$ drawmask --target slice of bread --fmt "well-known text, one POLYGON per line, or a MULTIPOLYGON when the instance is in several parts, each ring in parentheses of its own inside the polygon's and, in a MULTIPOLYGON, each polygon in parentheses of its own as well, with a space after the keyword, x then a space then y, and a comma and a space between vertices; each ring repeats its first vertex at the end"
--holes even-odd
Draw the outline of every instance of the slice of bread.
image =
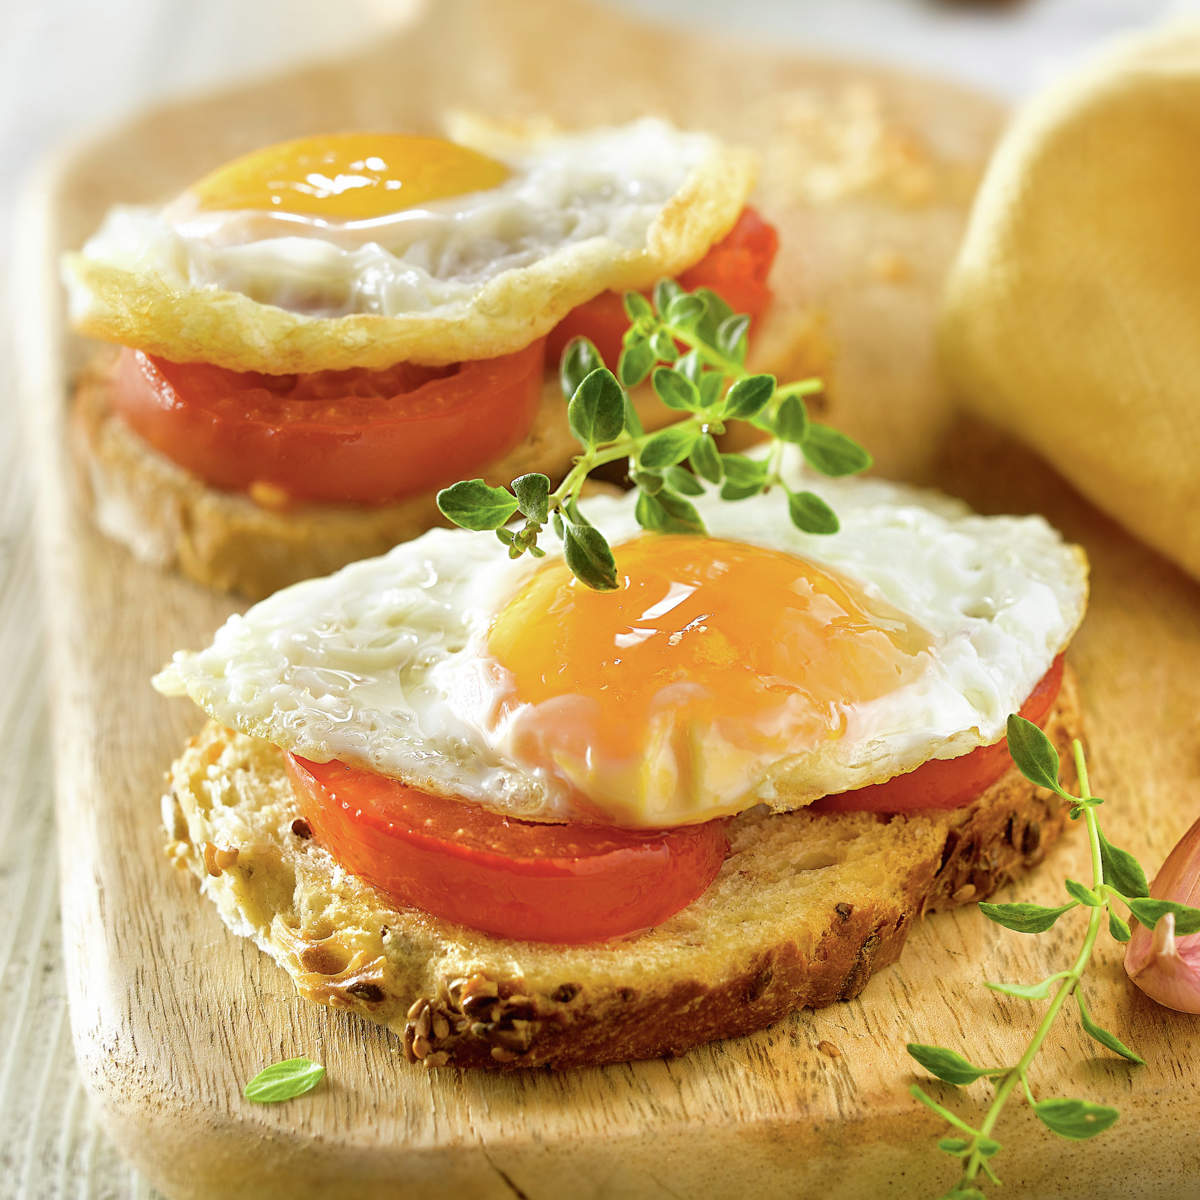
MULTIPOLYGON (((72 419, 73 442, 89 486, 95 519, 104 533, 130 547, 142 560, 175 569, 205 585, 259 599, 299 580, 329 573, 357 559, 378 555, 444 521, 431 492, 385 506, 294 504, 271 506, 269 488, 261 498, 213 489, 142 440, 112 410, 112 372, 114 351, 100 353, 77 382, 72 419)), ((580 447, 567 426, 566 409, 556 375, 547 374, 540 408, 528 437, 483 473, 491 484, 505 483, 528 471, 562 474, 580 447)), ((638 404, 648 428, 655 428, 676 417, 647 389, 642 389, 638 404)))
MULTIPOLYGON (((426 1066, 573 1067, 676 1054, 701 1043, 760 1029, 798 1008, 856 997, 874 971, 897 959, 912 921, 925 911, 984 898, 1040 857, 1065 826, 1066 806, 1012 769, 971 805, 953 811, 904 816, 747 812, 731 824, 731 852, 713 885, 693 903, 653 930, 591 945, 562 946, 505 940, 454 925, 414 909, 400 908, 343 868, 316 842, 301 815, 278 748, 209 723, 172 767, 164 807, 172 858, 194 871, 230 929, 253 940, 290 974, 303 997, 384 1023, 400 1036, 407 1057, 426 1066)), ((1081 720, 1075 681, 1069 669, 1046 731, 1064 757, 1081 720)))

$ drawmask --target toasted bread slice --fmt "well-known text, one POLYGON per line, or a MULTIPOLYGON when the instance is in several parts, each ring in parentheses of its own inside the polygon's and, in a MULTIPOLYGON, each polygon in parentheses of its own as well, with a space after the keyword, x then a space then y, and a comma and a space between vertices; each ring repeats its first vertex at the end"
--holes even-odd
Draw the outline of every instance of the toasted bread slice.
MULTIPOLYGON (((384 1023, 401 1037, 406 1056, 427 1066, 573 1067, 676 1054, 701 1043, 758 1030, 801 1006, 817 1007, 858 995, 873 972, 897 959, 912 921, 926 910, 982 899, 1040 857, 1065 826, 1064 804, 1011 770, 969 807, 909 816, 747 812, 731 824, 731 853, 709 890, 654 930, 594 944, 566 946, 510 941, 454 925, 415 909, 397 908, 382 894, 342 868, 314 839, 301 815, 278 748, 209 723, 172 767, 164 809, 174 860, 191 868, 231 929, 252 939, 290 973, 303 997, 384 1023)), ((1074 678, 1069 669, 1046 731, 1063 756, 1081 721, 1074 678)))

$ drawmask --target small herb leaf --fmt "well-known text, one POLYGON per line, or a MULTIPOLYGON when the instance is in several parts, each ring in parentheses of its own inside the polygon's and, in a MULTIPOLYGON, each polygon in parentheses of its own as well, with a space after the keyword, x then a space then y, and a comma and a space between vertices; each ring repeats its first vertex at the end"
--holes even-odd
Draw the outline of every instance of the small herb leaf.
POLYGON ((588 449, 612 441, 620 434, 625 422, 624 397, 620 384, 608 369, 601 367, 589 373, 582 381, 568 404, 568 419, 573 433, 588 449))
POLYGON ((1175 914, 1175 934, 1186 935, 1200 931, 1200 910, 1177 902, 1148 898, 1127 898, 1126 902, 1133 914, 1142 925, 1152 930, 1160 919, 1168 913, 1175 914))
POLYGON ((560 384, 565 399, 569 401, 575 393, 585 377, 595 370, 604 366, 603 362, 594 344, 585 337, 576 337, 569 342, 560 361, 560 384))
POLYGON ((699 435, 695 426, 686 421, 667 427, 654 434, 644 443, 638 456, 638 461, 643 467, 653 469, 666 467, 680 462, 688 457, 699 435))
POLYGON ((715 442, 711 435, 705 433, 698 438, 691 451, 690 462, 697 475, 715 484, 721 483, 724 477, 720 455, 715 442))
POLYGON ((1077 991, 1076 996, 1079 1007, 1082 1026, 1091 1037, 1115 1053, 1136 1064, 1144 1065, 1144 1060, 1122 1042, 1113 1034, 1100 1026, 1093 1020, 1087 1008, 1082 992, 1077 991))
POLYGON ((611 549, 602 534, 591 524, 572 522, 566 524, 564 542, 564 557, 570 571, 589 587, 599 591, 614 590, 618 587, 615 561, 611 549))
POLYGON ((652 318, 655 312, 649 300, 638 292, 625 292, 623 298, 623 304, 626 314, 631 322, 652 318))
POLYGON ((686 330, 693 326, 704 317, 707 303, 701 293, 681 293, 670 299, 664 314, 666 320, 678 328, 686 330))
POLYGON ((1033 1108, 1039 1119, 1056 1134, 1071 1140, 1086 1140, 1106 1130, 1118 1119, 1119 1113, 1113 1108, 1075 1099, 1048 1099, 1038 1102, 1033 1108))
POLYGON ((548 519, 548 501, 550 480, 546 475, 539 473, 529 473, 513 480, 512 489, 516 496, 521 511, 525 516, 539 524, 545 524, 548 519))
POLYGON ((1109 913, 1109 931, 1111 936, 1120 943, 1130 942, 1132 934, 1128 923, 1110 908, 1109 913))
POLYGON ((518 509, 518 500, 507 489, 489 486, 480 478, 456 483, 440 491, 436 497, 439 510, 453 523, 463 528, 476 531, 496 529, 508 522, 518 509))
POLYGON ((761 491, 765 484, 768 468, 766 461, 761 459, 753 459, 743 455, 730 453, 720 455, 725 480, 720 493, 723 499, 730 500, 744 499, 761 491))
POLYGON ((314 1089, 325 1076, 325 1068, 305 1057, 299 1057, 272 1064, 261 1071, 245 1085, 243 1092, 244 1098, 257 1103, 276 1103, 297 1097, 314 1089))
POLYGON ((654 370, 652 377, 652 385, 655 392, 663 403, 669 408, 687 411, 696 409, 699 405, 700 396, 696 384, 684 374, 677 370, 666 367, 659 367, 654 370))
POLYGON ((663 279, 656 284, 653 290, 653 300, 654 306, 660 314, 665 314, 672 300, 682 292, 682 288, 672 279, 663 279))
POLYGON ((805 458, 818 472, 832 477, 843 476, 862 472, 871 466, 873 460, 866 450, 848 436, 821 423, 809 422, 802 449, 805 458))
POLYGON ((1059 788, 1059 759, 1057 753, 1047 737, 1037 725, 1016 714, 1010 714, 1007 723, 1007 746, 1016 766, 1029 780, 1037 785, 1057 792, 1059 788))
POLYGON ((751 419, 766 407, 774 393, 776 385, 775 377, 767 374, 748 376, 737 381, 726 394, 724 402, 723 415, 732 419, 751 419))
POLYGON ((1037 983, 1028 985, 986 982, 985 986, 994 991, 1019 998, 1031 1000, 1038 1000, 1047 998, 1056 982, 1064 976, 1060 973, 1049 977, 1037 983))
POLYGON ((749 315, 741 314, 733 314, 722 320, 716 332, 716 344, 718 349, 739 363, 744 361, 747 348, 747 337, 750 321, 749 315))
POLYGON ((948 1137, 940 1140, 937 1144, 939 1149, 949 1153, 959 1155, 965 1152, 970 1144, 967 1139, 957 1137, 953 1138, 948 1137))
POLYGON ((1099 836, 1104 882, 1117 890, 1123 897, 1149 897, 1149 887, 1144 870, 1132 854, 1111 844, 1105 837, 1102 831, 1099 836))
POLYGON ((991 920, 1011 930, 1024 933, 1040 933, 1050 929, 1062 914, 1078 906, 1076 901, 1059 907, 1045 907, 1029 903, 995 904, 981 902, 978 906, 981 912, 991 920))
POLYGON ((794 395, 787 395, 780 403, 771 423, 771 429, 775 436, 786 442, 799 445, 803 443, 807 434, 809 424, 806 407, 801 397, 794 395))
POLYGON ((636 518, 642 527, 660 532, 687 533, 704 533, 704 525, 695 508, 685 499, 665 489, 653 496, 642 492, 638 497, 635 509, 636 518))
POLYGON ((788 497, 789 514, 793 524, 800 530, 811 534, 830 535, 839 532, 840 524, 835 512, 818 496, 810 491, 794 493, 789 492, 788 497))
POLYGON ((693 473, 679 466, 674 465, 666 469, 665 477, 668 484, 677 493, 694 496, 704 494, 704 486, 693 473))
POLYGON ((1067 878, 1065 882, 1066 891, 1078 902, 1088 907, 1100 907, 1103 902, 1099 896, 1090 888, 1078 881, 1067 878))
POLYGON ((655 352, 648 342, 641 340, 623 348, 618 361, 618 371, 621 382, 626 388, 632 388, 641 384, 649 373, 656 360, 655 352))
POLYGON ((965 1085, 990 1074, 994 1073, 994 1069, 978 1069, 956 1052, 946 1048, 914 1043, 909 1043, 906 1048, 909 1054, 928 1071, 943 1081, 956 1085, 965 1085))

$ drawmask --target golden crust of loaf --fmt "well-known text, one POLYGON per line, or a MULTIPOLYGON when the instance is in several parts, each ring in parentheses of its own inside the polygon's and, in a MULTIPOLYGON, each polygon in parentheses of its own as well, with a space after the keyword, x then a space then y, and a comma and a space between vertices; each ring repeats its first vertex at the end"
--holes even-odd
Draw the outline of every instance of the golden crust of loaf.
POLYGON ((313 317, 257 302, 244 294, 208 287, 175 287, 155 271, 129 271, 71 253, 63 260, 77 331, 99 339, 132 346, 175 361, 206 361, 237 370, 288 373, 363 367, 381 369, 402 361, 438 365, 513 353, 549 331, 573 308, 606 290, 642 289, 695 263, 733 226, 754 182, 755 156, 741 149, 715 146, 713 154, 694 171, 649 226, 644 247, 614 255, 606 248, 579 246, 565 264, 548 260, 497 276, 455 314, 416 312, 394 316, 362 313, 333 318, 313 317))
MULTIPOLYGON (((573 1067, 676 1054, 709 1040, 750 1033, 803 1006, 817 1007, 858 995, 873 972, 897 959, 912 921, 927 910, 985 898, 1021 869, 1038 861, 1067 821, 1063 803, 1011 770, 970 806, 958 810, 892 818, 871 814, 745 813, 731 825, 731 854, 705 895, 655 929, 602 943, 576 947, 507 941, 453 925, 416 910, 394 908, 383 895, 341 868, 312 838, 295 801, 278 748, 209 723, 172 766, 164 809, 173 859, 191 868, 231 929, 252 939, 290 974, 303 997, 358 1013, 397 1032, 409 1060, 430 1066, 573 1067)), ((1070 669, 1046 730, 1064 756, 1082 718, 1070 669)))

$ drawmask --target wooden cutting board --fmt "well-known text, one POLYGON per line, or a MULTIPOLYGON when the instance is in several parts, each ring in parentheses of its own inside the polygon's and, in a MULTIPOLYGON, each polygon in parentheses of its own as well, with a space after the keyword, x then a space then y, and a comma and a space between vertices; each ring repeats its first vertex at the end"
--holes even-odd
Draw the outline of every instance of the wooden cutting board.
MULTIPOLYGON (((759 147, 765 155, 758 202, 783 231, 776 317, 764 346, 785 369, 822 341, 837 351, 829 388, 835 421, 868 441, 886 473, 940 483, 987 511, 1043 511, 1094 559, 1094 606, 1072 654, 1087 696, 1091 757, 1109 836, 1156 864, 1200 810, 1200 588, 1088 507, 1043 464, 985 429, 956 422, 931 370, 931 309, 975 180, 1001 120, 992 103, 942 83, 645 28, 576 0, 441 0, 352 58, 159 109, 72 150, 49 167, 25 206, 22 230, 22 394, 38 476, 56 716, 65 946, 76 1047, 89 1089, 112 1135, 149 1178, 171 1196, 789 1197, 939 1194, 954 1178, 953 1164, 933 1147, 943 1128, 906 1093, 914 1076, 905 1041, 949 1043, 981 1062, 1014 1062, 1032 1029, 1035 1009, 984 990, 982 979, 1031 980, 1065 965, 1080 934, 1077 921, 1035 940, 997 929, 972 910, 931 917, 912 933, 902 963, 879 974, 858 1000, 785 1020, 757 1035, 696 1050, 683 1058, 561 1074, 429 1073, 405 1064, 395 1038, 356 1018, 301 1003, 283 972, 226 928, 163 854, 158 808, 164 768, 201 719, 193 708, 156 697, 146 681, 176 647, 201 645, 234 605, 140 564, 93 532, 63 434, 67 382, 87 349, 65 329, 54 258, 86 237, 110 203, 163 198, 232 154, 285 136, 344 127, 432 128, 448 106, 512 115, 540 112, 580 125, 657 111, 759 147), (310 1097, 277 1107, 246 1104, 240 1088, 264 1064, 300 1053, 326 1063, 329 1081, 310 1097)), ((1127 985, 1113 946, 1100 950, 1088 993, 1098 1020, 1144 1053, 1149 1065, 1136 1069, 1103 1055, 1068 1019, 1050 1037, 1033 1080, 1041 1095, 1077 1095, 1121 1107, 1119 1127, 1085 1146, 1053 1140, 1019 1104, 1002 1119, 997 1167, 1009 1196, 1165 1198, 1200 1194, 1200 1149, 1194 1136, 1200 1057, 1197 1021, 1159 1009, 1127 985)), ((1073 836, 1012 894, 1050 903, 1066 875, 1085 877, 1085 847, 1073 836)), ((970 1113, 987 1092, 983 1083, 951 1101, 970 1113)))

